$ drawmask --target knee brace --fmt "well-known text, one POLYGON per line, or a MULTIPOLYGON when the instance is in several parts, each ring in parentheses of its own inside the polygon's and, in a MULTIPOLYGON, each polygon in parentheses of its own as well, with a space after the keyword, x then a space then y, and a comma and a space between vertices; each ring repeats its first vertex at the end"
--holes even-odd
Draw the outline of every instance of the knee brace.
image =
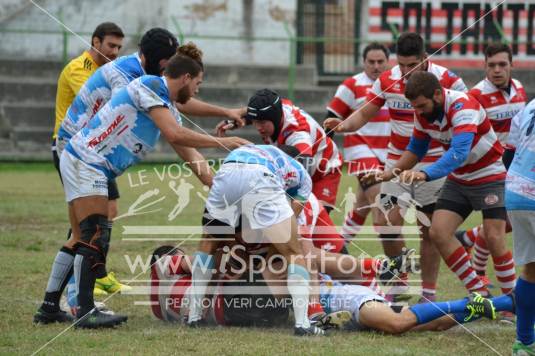
POLYGON ((77 245, 77 253, 88 257, 94 259, 94 264, 105 263, 106 256, 109 248, 111 227, 105 215, 93 214, 80 222, 81 240, 77 245))

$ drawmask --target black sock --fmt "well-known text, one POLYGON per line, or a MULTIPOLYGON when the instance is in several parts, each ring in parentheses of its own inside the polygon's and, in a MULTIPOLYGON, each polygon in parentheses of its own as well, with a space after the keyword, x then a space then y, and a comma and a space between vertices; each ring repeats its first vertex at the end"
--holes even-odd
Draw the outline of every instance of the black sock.
POLYGON ((75 257, 74 265, 75 277, 77 286, 79 310, 78 309, 77 317, 81 317, 92 310, 94 307, 93 291, 95 283, 95 274, 92 268, 92 258, 78 254, 75 257))
POLYGON ((107 272, 105 264, 99 264, 95 267, 94 271, 95 273, 95 277, 99 279, 102 278, 106 277, 108 273, 107 272))
POLYGON ((60 298, 67 284, 73 273, 73 269, 74 251, 64 247, 62 247, 55 258, 42 305, 40 308, 46 312, 53 313, 60 311, 60 298))

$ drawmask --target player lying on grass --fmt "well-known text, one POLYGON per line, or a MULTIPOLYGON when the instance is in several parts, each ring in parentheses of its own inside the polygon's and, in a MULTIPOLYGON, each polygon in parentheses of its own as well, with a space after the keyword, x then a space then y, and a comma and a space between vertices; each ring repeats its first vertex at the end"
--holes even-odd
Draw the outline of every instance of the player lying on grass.
MULTIPOLYGON (((375 330, 393 334, 398 334, 409 331, 439 331, 448 329, 456 325, 476 320, 482 317, 494 319, 498 311, 514 311, 513 297, 508 295, 487 299, 475 294, 460 300, 420 304, 409 307, 390 306, 384 298, 369 288, 359 285, 340 282, 325 274, 320 274, 320 300, 328 313, 317 325, 323 328, 334 328, 346 330, 375 330)), ((288 291, 283 284, 277 284, 276 279, 283 281, 284 276, 265 269, 254 273, 250 280, 221 280, 204 301, 203 318, 209 325, 244 326, 258 326, 271 327, 289 325, 288 310, 292 304, 288 299, 288 291)), ((186 321, 190 304, 191 280, 191 268, 194 258, 171 246, 162 246, 154 251, 151 272, 151 307, 154 315, 161 320, 176 322, 186 321)), ((280 270, 280 261, 273 266, 280 270)), ((222 254, 215 258, 221 262, 222 254)))
MULTIPOLYGON (((126 316, 104 314, 95 309, 93 297, 96 265, 105 264, 110 241, 110 227, 108 221, 108 181, 124 173, 126 169, 138 163, 155 148, 161 133, 181 158, 189 162, 199 162, 191 167, 198 178, 205 184, 210 185, 212 175, 207 163, 195 148, 208 147, 231 149, 249 142, 239 138, 218 138, 200 134, 182 127, 179 113, 171 110, 175 101, 186 101, 197 93, 203 76, 203 69, 200 63, 189 57, 177 54, 170 59, 162 77, 152 76, 143 76, 133 81, 117 92, 89 123, 70 140, 62 154, 60 164, 67 203, 72 205, 75 217, 73 224, 79 226, 82 236, 76 243, 76 256, 69 261, 74 265, 80 308, 78 312, 76 326, 90 328, 110 327, 126 321, 126 316)), ((69 270, 61 266, 52 270, 56 293, 51 296, 52 302, 45 300, 34 317, 35 322, 43 323, 71 321, 69 316, 59 310, 59 300, 65 286, 61 281, 67 281, 69 270)))

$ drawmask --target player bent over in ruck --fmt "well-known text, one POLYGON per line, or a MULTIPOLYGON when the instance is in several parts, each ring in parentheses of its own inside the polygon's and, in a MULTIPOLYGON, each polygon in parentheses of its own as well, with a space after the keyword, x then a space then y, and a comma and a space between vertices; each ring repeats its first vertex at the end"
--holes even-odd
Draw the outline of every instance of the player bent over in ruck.
POLYGON ((312 180, 303 166, 276 147, 267 145, 248 145, 232 151, 226 158, 221 168, 215 176, 208 198, 203 219, 204 233, 193 263, 192 274, 191 300, 188 318, 188 326, 197 327, 203 324, 201 301, 206 293, 208 282, 211 280, 215 263, 214 254, 218 246, 217 237, 239 238, 248 243, 270 243, 287 264, 287 283, 289 292, 292 297, 295 320, 294 334, 301 336, 308 335, 324 335, 323 330, 311 324, 307 316, 310 278, 298 239, 296 219, 311 192, 312 180), (288 202, 288 195, 292 200, 288 202))

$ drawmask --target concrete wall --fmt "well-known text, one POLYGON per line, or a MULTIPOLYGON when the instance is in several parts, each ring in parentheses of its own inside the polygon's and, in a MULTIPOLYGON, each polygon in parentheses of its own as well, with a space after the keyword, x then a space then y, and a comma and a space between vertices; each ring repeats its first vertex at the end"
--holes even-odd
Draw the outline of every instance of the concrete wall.
MULTIPOLYGON (((90 41, 90 34, 99 23, 105 21, 113 21, 120 25, 128 36, 125 42, 125 52, 135 49, 140 34, 152 27, 157 26, 165 27, 178 34, 171 17, 177 19, 187 39, 198 42, 205 52, 205 62, 211 63, 284 65, 288 63, 288 42, 274 42, 235 40, 200 39, 194 36, 235 36, 286 37, 283 22, 288 20, 294 32, 295 11, 298 1, 274 0, 168 0, 162 1, 128 0, 121 1, 95 0, 90 2, 79 0, 45 0, 37 3, 54 17, 61 17, 63 22, 68 28, 77 33, 82 33, 81 38, 70 36, 68 48, 70 57, 74 57, 84 49, 90 41)), ((2 58, 41 59, 61 59, 63 45, 62 36, 58 34, 38 34, 39 31, 61 31, 60 25, 40 9, 26 1, 16 0, 8 0, 0 9, 6 16, 0 16, 0 26, 10 29, 29 29, 37 33, 1 33, 0 50, 2 58)))

